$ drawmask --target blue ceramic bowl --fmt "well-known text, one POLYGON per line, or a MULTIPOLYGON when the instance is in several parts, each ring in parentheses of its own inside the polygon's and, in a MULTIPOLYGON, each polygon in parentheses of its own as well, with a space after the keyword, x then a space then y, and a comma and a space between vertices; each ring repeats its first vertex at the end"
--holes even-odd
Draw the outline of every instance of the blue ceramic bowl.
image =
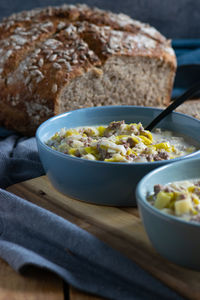
POLYGON ((196 159, 190 159, 178 162, 161 167, 147 174, 138 184, 136 191, 137 202, 145 229, 150 240, 158 253, 172 262, 185 267, 197 270, 200 270, 200 223, 197 223, 185 221, 177 217, 165 214, 154 207, 145 199, 148 192, 152 193, 154 184, 162 184, 162 185, 177 181, 200 178, 200 159, 196 159))
MULTIPOLYGON (((80 126, 106 124, 112 121, 124 120, 128 123, 135 122, 141 122, 146 125, 161 112, 161 109, 131 106, 105 106, 103 107, 96 107, 76 110, 59 115, 52 118, 43 123, 38 129, 36 133, 37 144, 41 161, 48 176, 54 187, 61 192, 76 199, 99 204, 119 206, 136 206, 135 191, 136 185, 142 177, 150 171, 160 166, 180 160, 184 160, 186 157, 182 157, 168 161, 161 161, 150 163, 130 163, 91 161, 67 155, 53 150, 44 143, 63 127, 70 128, 80 126)), ((194 118, 178 113, 173 112, 160 123, 159 127, 185 134, 195 139, 200 143, 200 134, 199 136, 200 121, 194 118)), ((198 151, 188 156, 189 157, 200 155, 200 151, 198 151)))

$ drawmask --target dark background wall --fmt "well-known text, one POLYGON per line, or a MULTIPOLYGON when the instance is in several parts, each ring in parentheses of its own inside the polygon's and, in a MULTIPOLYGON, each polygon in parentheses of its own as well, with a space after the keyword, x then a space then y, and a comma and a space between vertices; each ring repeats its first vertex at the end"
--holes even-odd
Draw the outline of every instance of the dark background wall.
POLYGON ((51 0, 0 0, 0 19, 5 16, 7 16, 14 12, 18 12, 22 10, 28 10, 35 7, 41 7, 51 5, 60 5, 64 3, 86 3, 91 6, 96 6, 103 9, 111 10, 114 12, 123 12, 138 20, 149 23, 154 26, 165 35, 170 38, 200 38, 200 0, 85 0, 81 1, 67 0, 66 1, 60 0, 55 1, 51 0))

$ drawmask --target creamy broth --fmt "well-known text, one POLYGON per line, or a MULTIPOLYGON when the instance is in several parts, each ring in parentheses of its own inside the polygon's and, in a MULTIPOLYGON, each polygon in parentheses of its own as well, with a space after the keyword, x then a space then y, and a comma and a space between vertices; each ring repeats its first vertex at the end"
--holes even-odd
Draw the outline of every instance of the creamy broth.
POLYGON ((147 197, 148 201, 154 206, 165 213, 176 216, 185 220, 191 221, 200 222, 200 177, 199 179, 191 180, 180 181, 174 182, 164 186, 158 184, 154 186, 154 193, 147 197))
POLYGON ((125 162, 129 163, 146 162, 150 162, 173 159, 180 156, 187 155, 197 150, 197 147, 182 136, 178 136, 171 132, 157 129, 153 132, 148 131, 144 129, 141 123, 135 123, 127 124, 123 121, 112 121, 109 125, 105 125, 86 127, 80 127, 67 129, 63 128, 53 136, 46 143, 48 146, 55 150, 77 157, 90 160, 96 160, 108 162, 125 162))

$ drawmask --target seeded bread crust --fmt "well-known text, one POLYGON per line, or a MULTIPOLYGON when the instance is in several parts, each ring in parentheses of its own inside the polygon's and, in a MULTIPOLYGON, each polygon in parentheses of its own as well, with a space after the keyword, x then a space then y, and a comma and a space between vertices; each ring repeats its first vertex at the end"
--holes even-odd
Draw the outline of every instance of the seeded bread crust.
POLYGON ((96 8, 92 9, 85 5, 64 5, 60 7, 50 7, 43 9, 37 9, 16 14, 4 19, 0 24, 0 124, 8 128, 16 130, 27 135, 33 135, 38 126, 45 120, 54 115, 65 111, 81 107, 112 104, 127 104, 153 106, 169 103, 176 67, 176 58, 168 40, 155 29, 146 24, 134 20, 123 14, 114 14, 96 8), (129 84, 128 77, 130 77, 131 84, 129 84), (119 70, 123 70, 121 75, 119 70))

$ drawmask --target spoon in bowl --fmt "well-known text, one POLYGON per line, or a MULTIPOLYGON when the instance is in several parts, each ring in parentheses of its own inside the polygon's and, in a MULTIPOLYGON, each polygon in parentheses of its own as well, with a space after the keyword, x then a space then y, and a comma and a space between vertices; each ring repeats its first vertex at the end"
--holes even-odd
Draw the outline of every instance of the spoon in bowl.
POLYGON ((185 101, 187 100, 197 92, 200 90, 200 82, 198 82, 180 96, 175 100, 154 119, 153 120, 145 129, 150 131, 164 118, 180 105, 185 101))

